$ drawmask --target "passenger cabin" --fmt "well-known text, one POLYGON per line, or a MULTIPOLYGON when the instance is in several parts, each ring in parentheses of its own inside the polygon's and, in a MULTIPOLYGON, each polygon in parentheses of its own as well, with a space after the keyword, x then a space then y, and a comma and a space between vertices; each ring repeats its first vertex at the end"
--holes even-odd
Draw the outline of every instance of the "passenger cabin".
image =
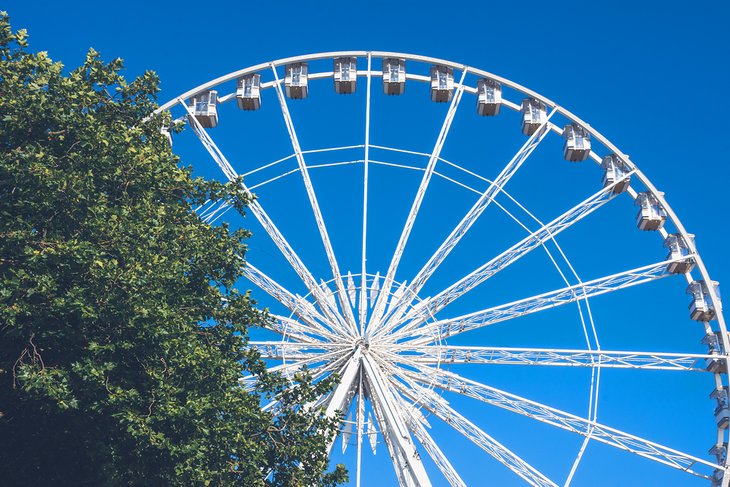
MULTIPOLYGON (((725 465, 727 458, 728 443, 726 442, 720 444, 716 444, 710 449, 708 453, 714 456, 718 465, 725 465)), ((722 485, 722 481, 724 474, 724 470, 720 469, 716 469, 713 473, 712 480, 712 487, 719 487, 722 485)))
POLYGON ((170 127, 163 125, 160 129, 160 134, 164 136, 168 142, 171 147, 173 142, 172 137, 170 129, 170 127))
POLYGON ((477 88, 477 108, 479 116, 496 116, 500 112, 502 97, 501 88, 501 84, 493 79, 485 78, 478 79, 477 88))
POLYGON ((728 443, 726 442, 722 444, 716 444, 710 449, 708 453, 716 458, 718 465, 724 465, 727 459, 727 453, 728 443))
POLYGON ((545 104, 541 101, 533 98, 527 98, 522 101, 522 105, 521 109, 522 113, 522 134, 530 136, 535 133, 542 124, 547 122, 547 113, 545 104))
POLYGON ((646 191, 638 194, 634 204, 640 207, 636 217, 637 225, 640 230, 653 231, 661 229, 665 222, 667 214, 653 193, 646 191))
POLYGON ((728 386, 725 386, 720 389, 716 389, 710 394, 710 398, 715 399, 717 403, 714 413, 718 428, 725 429, 727 428, 730 421, 730 411, 728 397, 728 386))
POLYGON ((382 64, 382 70, 383 90, 386 95, 400 95, 404 93, 406 80, 405 60, 396 58, 384 58, 382 64))
MULTIPOLYGON (((688 307, 690 311, 690 318, 697 321, 709 321, 715 318, 716 312, 711 299, 706 281, 702 280, 700 281, 692 281, 687 288, 687 294, 691 295, 692 299, 688 307)), ((710 283, 719 301, 720 301, 720 296, 719 283, 715 281, 711 281, 710 283)))
POLYGON ((711 487, 721 487, 723 482, 724 474, 724 469, 716 468, 713 472, 713 474, 711 478, 711 487))
POLYGON ((190 100, 189 106, 192 108, 193 115, 203 128, 212 128, 216 127, 218 123, 217 106, 217 91, 212 90, 193 96, 190 100))
POLYGON ((564 127, 563 136, 565 140, 563 149, 564 155, 564 159, 568 161, 577 162, 585 161, 589 156, 591 150, 590 133, 584 128, 575 124, 569 124, 564 127))
POLYGON ((304 62, 299 62, 286 65, 285 78, 285 86, 286 96, 293 99, 303 99, 307 97, 308 93, 308 65, 304 62))
MULTIPOLYGON (((664 241, 663 246, 669 250, 667 257, 667 260, 673 260, 688 256, 691 252, 683 236, 678 233, 667 235, 664 241)), ((691 257, 682 260, 678 260, 670 263, 667 267, 668 272, 675 274, 682 274, 691 271, 695 266, 695 261, 691 257)), ((694 242, 694 235, 689 234, 689 238, 694 242)))
POLYGON ((604 188, 608 187, 615 184, 612 191, 615 195, 624 192, 628 187, 630 183, 630 176, 626 176, 630 171, 629 167, 615 154, 611 154, 604 157, 602 161, 601 166, 604 171, 602 182, 604 188))
POLYGON ((717 332, 709 333, 702 339, 702 343, 708 347, 708 354, 713 357, 705 359, 706 370, 713 373, 727 373, 726 363, 724 359, 724 346, 721 337, 721 332, 717 332))
POLYGON ((351 94, 355 92, 357 79, 357 63, 355 57, 344 57, 340 58, 335 58, 333 67, 334 75, 334 82, 335 92, 339 94, 351 94))
POLYGON ((258 110, 261 106, 260 85, 260 74, 252 74, 238 78, 236 95, 238 106, 240 109, 248 111, 258 110))
POLYGON ((453 68, 444 66, 431 66, 430 72, 431 80, 431 101, 436 102, 450 102, 453 96, 454 83, 453 68))

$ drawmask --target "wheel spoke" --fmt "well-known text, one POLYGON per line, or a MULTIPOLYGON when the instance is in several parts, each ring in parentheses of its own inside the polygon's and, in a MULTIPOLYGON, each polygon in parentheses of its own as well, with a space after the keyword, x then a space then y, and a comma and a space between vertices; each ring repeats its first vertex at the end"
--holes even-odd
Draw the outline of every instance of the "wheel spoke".
POLYGON ((704 365, 705 360, 716 358, 711 355, 650 352, 608 351, 556 349, 487 347, 471 346, 429 345, 420 347, 395 346, 391 349, 399 355, 393 354, 395 360, 403 357, 411 363, 430 364, 459 364, 470 363, 474 364, 527 365, 614 368, 684 371, 699 371, 706 372, 704 365))
MULTIPOLYGON (((367 319, 367 306, 365 305, 367 289, 367 270, 366 266, 367 256, 367 234, 368 212, 369 172, 370 128, 371 102, 372 55, 368 53, 365 119, 365 131, 363 179, 363 205, 362 228, 361 257, 361 282, 360 297, 359 316, 360 336, 364 336, 364 330, 367 319)), ((359 469, 358 471, 357 483, 359 487, 359 469)))
POLYGON ((435 441, 412 410, 403 409, 407 411, 407 424, 409 428, 419 442, 424 448, 452 487, 466 487, 466 483, 461 478, 435 441))
POLYGON ((401 372, 422 383, 432 385, 446 391, 453 392, 508 410, 583 436, 591 435, 595 440, 628 452, 635 454, 698 476, 707 477, 702 473, 692 470, 693 466, 698 464, 713 468, 722 468, 713 463, 601 424, 489 386, 462 377, 452 372, 429 367, 421 367, 419 372, 401 372))
POLYGON ((269 314, 273 319, 266 324, 266 328, 288 338, 301 342, 315 341, 321 343, 335 343, 339 342, 339 336, 327 331, 323 328, 313 328, 296 320, 274 314, 269 314))
MULTIPOLYGON (((405 396, 418 403, 432 414, 448 424, 465 437, 489 454, 499 462, 533 486, 548 487, 557 487, 555 483, 550 480, 523 459, 511 451, 456 411, 443 400, 429 390, 422 390, 423 388, 415 384, 411 383, 407 389, 401 382, 393 381, 393 383, 400 391, 405 396)), ((408 382, 408 376, 399 369, 396 374, 408 382)))
POLYGON ((299 361, 305 360, 319 356, 329 351, 336 350, 342 350, 346 345, 319 342, 301 343, 278 341, 249 341, 247 345, 250 348, 256 349, 264 359, 288 360, 299 361))
POLYGON ((329 324, 335 332, 342 334, 346 334, 345 330, 341 328, 338 322, 333 322, 322 317, 312 304, 304 298, 293 294, 248 262, 244 270, 243 275, 252 282, 277 300, 291 311, 315 331, 328 332, 323 323, 329 324))
POLYGON ((387 433, 390 440, 401 453, 402 458, 405 462, 404 467, 418 486, 431 486, 430 481, 405 423, 404 415, 378 365, 366 354, 363 358, 363 369, 369 385, 371 394, 371 401, 375 409, 379 411, 383 422, 379 421, 384 437, 387 433))
POLYGON ((357 329, 352 309, 349 304, 337 261, 333 249, 309 174, 293 123, 275 66, 271 66, 276 81, 275 86, 281 108, 300 170, 319 231, 332 272, 337 293, 346 323, 353 335, 357 335, 357 329))
POLYGON ((418 303, 400 322, 411 321, 400 330, 405 332, 418 326, 430 316, 434 315, 456 299, 518 260, 545 242, 584 218, 611 200, 615 195, 612 191, 611 187, 607 187, 572 208, 563 214, 526 237, 522 240, 435 296, 418 303))
MULTIPOLYGON (((329 309, 329 303, 310 272, 256 199, 252 199, 248 206, 248 208, 262 226, 311 293, 319 305, 330 318, 334 320, 339 318, 334 311, 329 309)), ((222 152, 197 120, 183 99, 178 99, 179 103, 184 107, 188 114, 188 119, 193 131, 229 181, 237 179, 238 175, 222 152)), ((241 182, 241 188, 249 195, 253 195, 245 183, 241 182)))
POLYGON ((468 70, 463 68, 460 81, 453 97, 431 155, 406 221, 387 272, 380 295, 379 295, 371 318, 372 328, 371 333, 377 329, 382 314, 401 258, 433 173, 440 154, 449 132, 455 115, 463 94, 464 87, 463 83, 468 70))
MULTIPOLYGON (((334 417, 338 411, 345 412, 349 409, 350 404, 354 395, 354 391, 359 377, 360 363, 363 356, 358 348, 349 359, 343 370, 339 383, 329 397, 325 413, 330 418, 334 417)), ((336 436, 328 445, 327 451, 329 453, 336 439, 336 436)))
POLYGON ((673 260, 668 260, 627 271, 520 300, 453 318, 426 324, 420 328, 410 331, 408 335, 400 333, 393 334, 390 338, 394 340, 407 337, 417 337, 404 342, 411 345, 431 343, 435 340, 434 335, 443 338, 459 334, 468 331, 573 302, 591 297, 616 291, 674 275, 667 270, 667 266, 673 260))
MULTIPOLYGON (((326 362, 322 365, 317 367, 309 368, 310 372, 317 370, 321 370, 320 367, 324 368, 325 371, 329 370, 345 356, 347 352, 343 350, 336 350, 331 352, 325 353, 303 360, 290 363, 281 364, 267 369, 268 373, 281 373, 286 377, 291 378, 305 366, 322 362, 326 362)), ((248 390, 252 390, 258 380, 257 376, 250 375, 237 380, 248 390)))
POLYGON ((554 108, 551 113, 538 129, 528 139, 484 192, 446 239, 418 273, 406 290, 399 302, 394 302, 391 306, 394 315, 399 315, 399 311, 410 305, 424 285, 479 217, 522 165, 529 157, 548 133, 548 122, 555 112, 554 108))

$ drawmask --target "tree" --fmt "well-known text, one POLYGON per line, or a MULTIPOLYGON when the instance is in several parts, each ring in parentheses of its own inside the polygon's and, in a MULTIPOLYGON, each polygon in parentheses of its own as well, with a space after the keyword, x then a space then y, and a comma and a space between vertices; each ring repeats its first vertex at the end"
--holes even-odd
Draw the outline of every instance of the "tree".
POLYGON ((314 384, 306 374, 297 375, 292 388, 283 378, 267 373, 259 356, 245 347, 247 327, 265 325, 267 318, 247 293, 239 293, 233 285, 241 275, 247 232, 203 223, 190 209, 205 200, 226 200, 242 213, 248 200, 238 184, 222 184, 193 178, 189 169, 181 168, 160 130, 169 120, 157 115, 143 122, 156 108, 157 76, 150 71, 129 83, 121 76, 122 60, 104 63, 92 49, 82 66, 65 75, 61 64, 50 60, 45 52, 28 53, 25 31, 12 32, 7 13, 0 14, 0 350, 0 477, 4 485, 333 485, 347 479, 342 465, 329 472, 325 445, 336 433, 337 419, 326 418, 322 411, 301 407, 333 384, 327 381, 314 384), (244 371, 259 375, 258 390, 248 394, 236 381, 244 371), (277 415, 260 411, 262 397, 280 397, 277 415))

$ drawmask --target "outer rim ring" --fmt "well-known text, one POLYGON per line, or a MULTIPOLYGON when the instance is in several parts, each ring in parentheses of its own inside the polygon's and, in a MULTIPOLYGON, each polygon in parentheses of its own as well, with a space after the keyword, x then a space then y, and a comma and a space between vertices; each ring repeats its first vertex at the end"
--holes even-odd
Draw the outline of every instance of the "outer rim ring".
MULTIPOLYGON (((539 100, 573 123, 581 126, 597 141, 616 156, 633 171, 634 175, 659 202, 677 231, 681 234, 691 252, 702 280, 711 283, 711 278, 697 249, 695 243, 663 195, 629 157, 600 132, 568 110, 546 97, 510 80, 481 69, 435 57, 387 51, 375 51, 356 50, 324 52, 288 57, 255 65, 228 73, 200 85, 173 98, 159 107, 153 114, 171 110, 182 99, 186 99, 243 76, 278 67, 291 63, 330 59, 338 57, 379 58, 399 58, 414 62, 441 65, 468 72, 475 75, 492 79, 522 94, 539 100)), ((719 297, 712 286, 708 286, 709 296, 716 313, 715 319, 722 334, 722 345, 727 354, 722 357, 730 371, 730 342, 719 297)), ((722 485, 728 486, 730 458, 725 462, 726 472, 722 485)), ((724 430, 718 429, 718 443, 724 443, 724 430)), ((630 186, 626 192, 635 200, 637 192, 630 186)), ((690 271, 684 275, 688 283, 694 281, 690 271)), ((719 388, 724 385, 719 377, 724 374, 715 373, 719 388)), ((663 228, 658 232, 665 237, 668 232, 663 228)), ((709 322, 705 322, 705 331, 712 326, 709 322)), ((590 155, 596 155, 592 150, 590 155)))

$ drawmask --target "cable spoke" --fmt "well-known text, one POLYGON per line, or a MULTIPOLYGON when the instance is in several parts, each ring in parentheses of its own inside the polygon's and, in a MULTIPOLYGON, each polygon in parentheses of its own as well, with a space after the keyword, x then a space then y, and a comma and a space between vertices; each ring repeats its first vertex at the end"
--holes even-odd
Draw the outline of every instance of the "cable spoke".
POLYGON ((584 436, 591 434, 593 439, 617 448, 702 477, 707 476, 691 469, 696 463, 713 468, 723 468, 710 462, 601 424, 577 416, 462 377, 454 373, 430 367, 420 367, 420 372, 402 372, 418 381, 448 391, 474 398, 484 402, 584 436))
MULTIPOLYGON (((303 282, 314 298, 330 319, 335 320, 339 318, 334 311, 330 310, 328 301, 312 275, 262 207, 259 201, 253 198, 247 207, 256 218, 303 282)), ((187 110, 189 123, 193 131, 229 181, 237 179, 238 175, 227 159, 195 117, 191 109, 181 98, 177 101, 187 110)), ((241 182, 241 188, 249 195, 253 195, 245 183, 241 182)))
POLYGON ((518 151, 470 209, 460 222, 418 273, 399 301, 392 304, 393 315, 398 316, 399 312, 411 304, 421 289, 466 233, 521 166, 529 157, 548 133, 548 122, 555 112, 554 108, 547 118, 518 151))
POLYGON ((420 347, 395 346, 391 349, 399 354, 393 357, 403 357, 409 361, 422 364, 462 364, 466 363, 481 364, 534 365, 640 369, 687 371, 706 371, 703 361, 715 358, 711 355, 650 352, 608 351, 526 348, 481 347, 475 346, 427 345, 420 347))
POLYGON ((450 303, 540 246, 545 242, 579 221, 611 200, 615 195, 610 186, 593 195, 526 237, 522 240, 435 296, 420 302, 403 318, 401 322, 409 321, 411 322, 400 330, 405 331, 415 328, 431 316, 438 312, 450 303))
POLYGON ((337 261, 332 246, 309 174, 293 123, 275 66, 271 65, 272 70, 276 81, 275 86, 281 108, 300 170, 319 231, 333 275, 336 289, 342 310, 345 314, 346 322, 353 335, 357 335, 355 321, 351 306, 349 304, 337 261))
MULTIPOLYGON (((435 340, 433 335, 444 338, 518 317, 581 300, 674 275, 667 270, 667 265, 674 260, 667 260, 661 262, 638 268, 531 297, 453 318, 426 324, 422 327, 409 333, 407 337, 417 337, 405 342, 410 345, 430 343, 435 340)), ((391 336, 393 340, 406 336, 399 332, 391 336)))
POLYGON ((414 200, 387 272, 386 277, 376 303, 371 319, 373 330, 377 329, 382 314, 402 255, 424 197, 435 167, 449 132, 455 115, 463 94, 464 88, 463 84, 468 70, 464 68, 457 88, 452 99, 440 132, 431 155, 414 200))

